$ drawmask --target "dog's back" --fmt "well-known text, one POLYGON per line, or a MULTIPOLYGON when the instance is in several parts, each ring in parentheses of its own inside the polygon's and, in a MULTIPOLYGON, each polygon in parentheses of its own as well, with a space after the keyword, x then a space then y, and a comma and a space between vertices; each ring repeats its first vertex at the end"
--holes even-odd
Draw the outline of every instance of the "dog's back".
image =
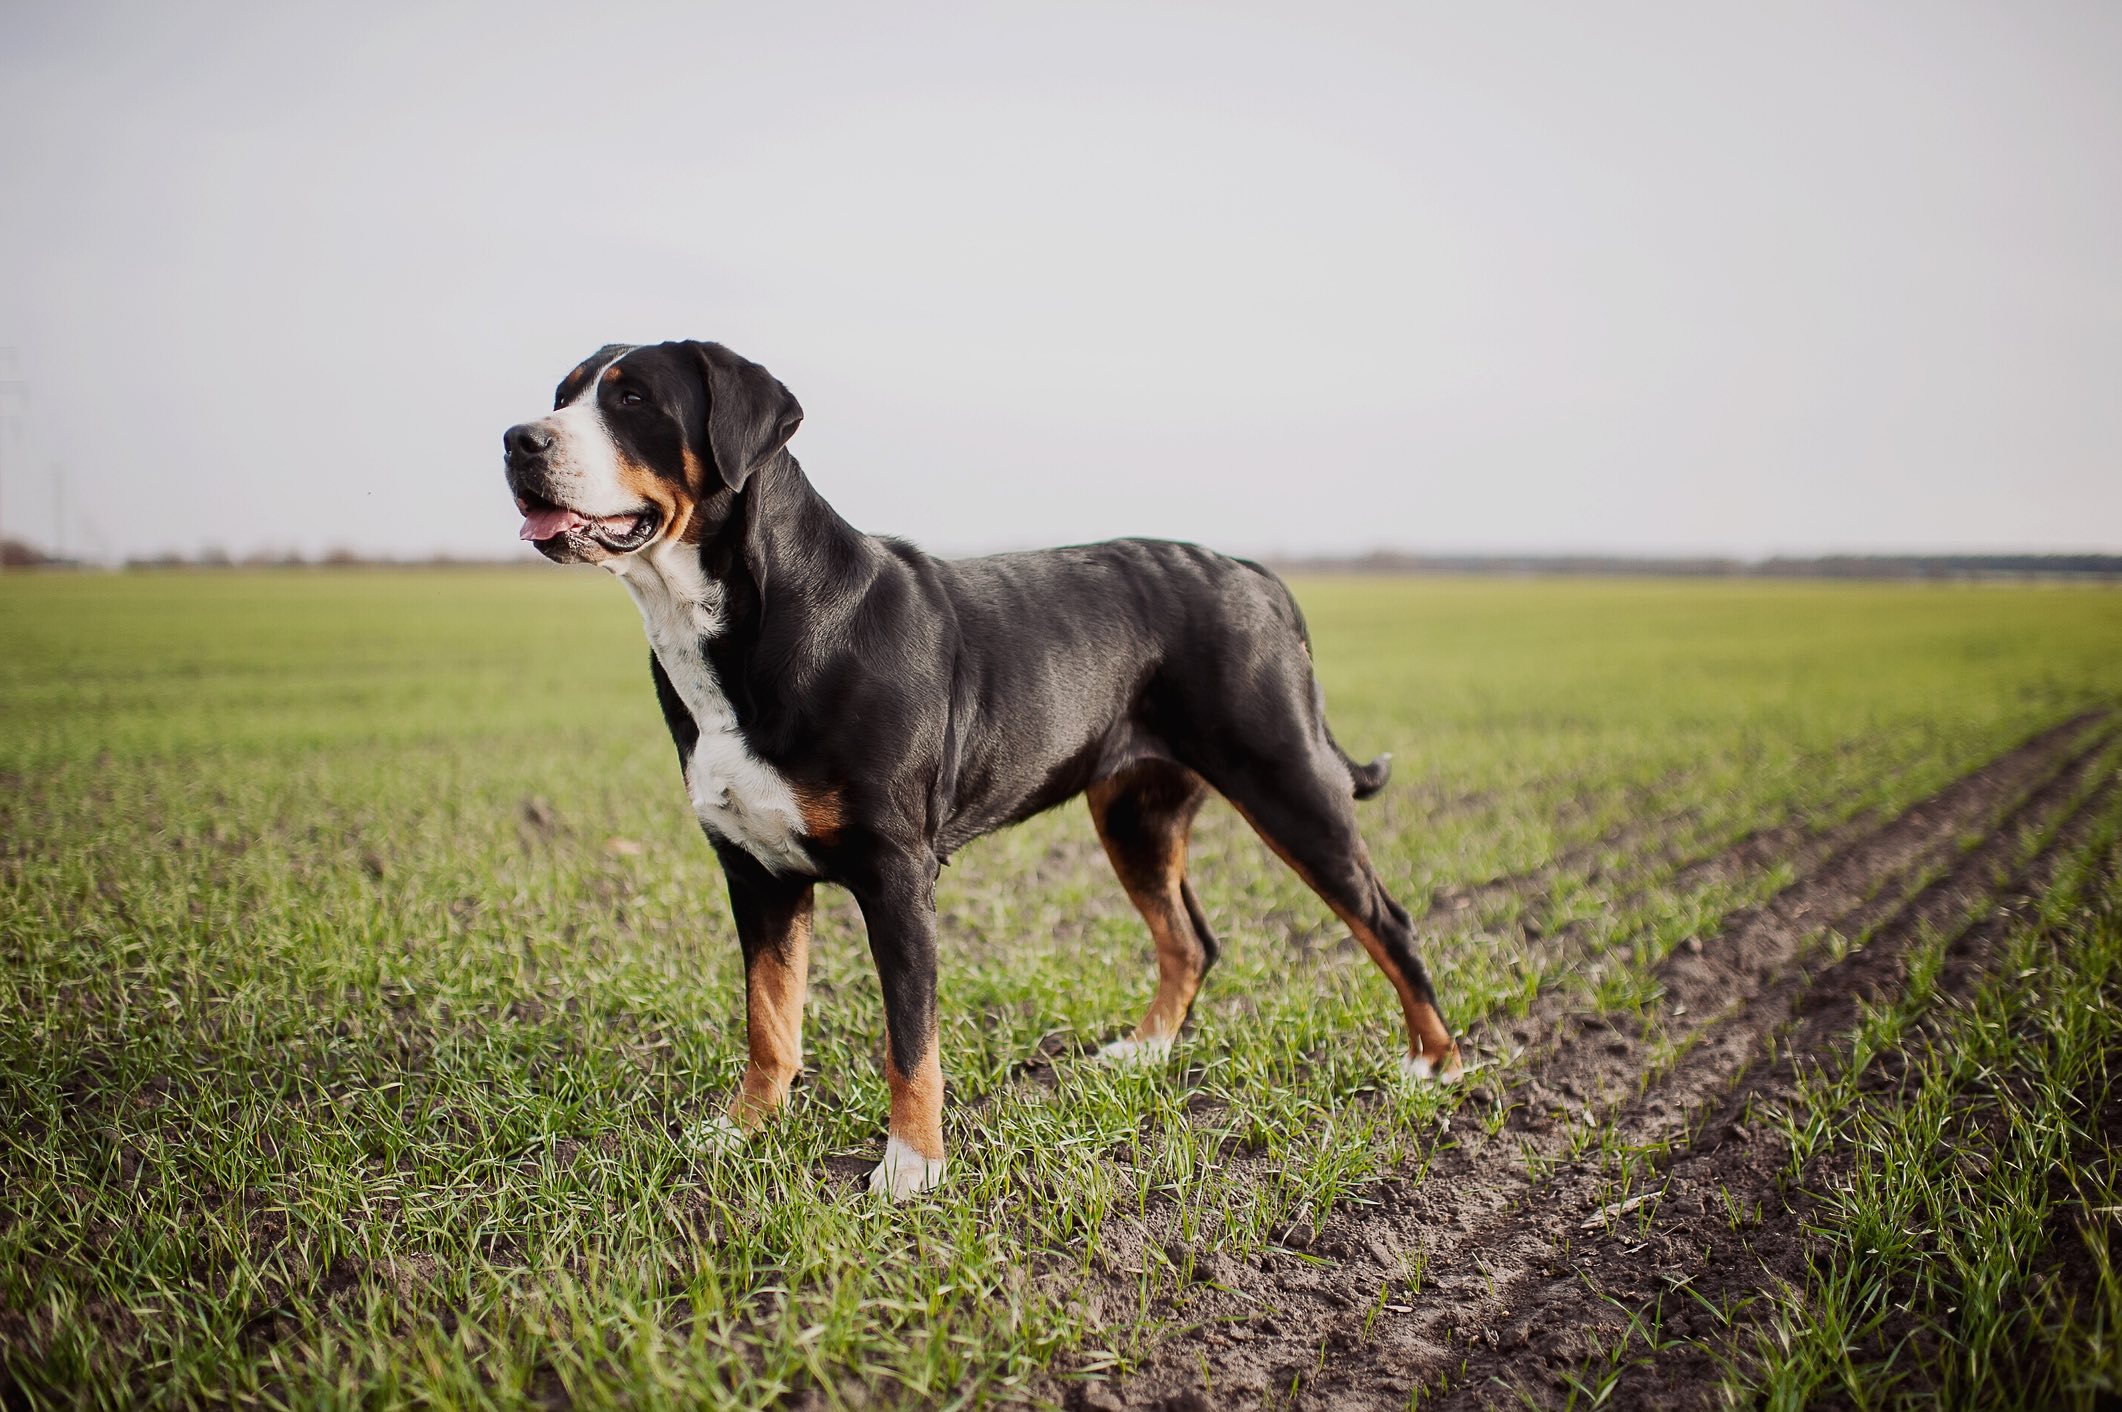
POLYGON ((1351 787, 1367 796, 1383 783, 1383 767, 1349 766, 1326 734, 1303 619, 1286 586, 1265 568, 1191 544, 1149 539, 1122 540, 937 563, 955 617, 958 666, 953 688, 953 759, 946 760, 949 846, 1068 799, 1095 781, 1142 759, 1167 759, 1207 773, 1329 748, 1351 772, 1351 787))

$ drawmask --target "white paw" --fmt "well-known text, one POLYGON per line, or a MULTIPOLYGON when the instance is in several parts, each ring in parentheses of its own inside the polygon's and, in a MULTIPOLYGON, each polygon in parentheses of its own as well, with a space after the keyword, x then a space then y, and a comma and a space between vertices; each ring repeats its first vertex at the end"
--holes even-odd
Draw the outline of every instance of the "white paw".
POLYGON ((747 1143, 747 1133, 726 1115, 719 1115, 710 1122, 697 1123, 687 1134, 687 1142, 695 1149, 727 1154, 741 1151, 747 1143))
POLYGON ((945 1168, 944 1160, 927 1158, 894 1135, 888 1139, 883 1159, 872 1172, 869 1185, 871 1193, 884 1195, 895 1201, 905 1200, 934 1188, 941 1183, 945 1168))
POLYGON ((1148 1067, 1164 1063, 1172 1052, 1174 1041, 1169 1035, 1143 1040, 1124 1038, 1111 1042, 1100 1050, 1097 1057, 1100 1062, 1120 1068, 1148 1067))
POLYGON ((1404 1054, 1399 1058, 1399 1068, 1402 1078, 1411 1085, 1424 1084, 1431 1082, 1450 1083, 1462 1077, 1466 1071, 1466 1067, 1455 1052, 1447 1067, 1440 1071, 1427 1056, 1404 1054))

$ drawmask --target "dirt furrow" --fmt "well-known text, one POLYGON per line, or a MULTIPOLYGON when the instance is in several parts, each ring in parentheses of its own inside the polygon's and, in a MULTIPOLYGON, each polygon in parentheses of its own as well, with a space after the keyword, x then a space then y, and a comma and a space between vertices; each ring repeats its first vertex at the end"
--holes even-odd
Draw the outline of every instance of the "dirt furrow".
MULTIPOLYGON (((1540 864, 1476 882, 1450 884, 1434 889, 1417 925, 1486 911, 1491 905, 1516 898, 1527 913, 1552 899, 1557 884, 1581 870, 1583 882, 1632 888, 1613 905, 1619 907, 1639 900, 1648 886, 1691 887, 1734 873, 1734 860, 1751 859, 1749 869, 1777 860, 1813 834, 1801 820, 1759 827, 1732 839, 1706 847, 1686 841, 1686 825, 1703 817, 1700 806, 1691 806, 1625 820, 1596 837, 1561 848, 1540 864), (1593 862, 1602 855, 1626 852, 1625 860, 1609 871, 1593 862)), ((1626 797, 1636 804, 1666 798, 1695 777, 1691 772, 1674 771, 1654 785, 1629 790, 1626 797)), ((1829 813, 1856 795, 1850 788, 1815 807, 1813 813, 1829 813)), ((1890 772, 1888 780, 1906 771, 1905 764, 1890 772)), ((1462 929, 1454 924, 1441 934, 1447 935, 1462 929)))
POLYGON ((1952 941, 1934 992, 1940 999, 1967 995, 1977 986, 2027 903, 2040 897, 2060 864, 2113 802, 2112 784, 2067 811, 2053 841, 1996 896, 1987 885, 1993 867, 2007 861, 2013 841, 2003 835, 1907 902, 1865 948, 1832 965, 1793 1001, 1773 1058, 1755 1067, 1697 1122, 1697 1137, 1638 1186, 1651 1198, 1635 1211, 1593 1220, 1557 1249, 1547 1287, 1520 1290, 1492 1346, 1484 1338, 1472 1347, 1437 1407, 1567 1401, 1566 1375, 1583 1363, 1589 1338, 1601 1338, 1611 1358, 1637 1314, 1637 1340, 1616 1359, 1623 1371, 1611 1394, 1614 1406, 1701 1406, 1720 1377, 1714 1352, 1686 1340, 1712 1336, 1729 1346, 1719 1309, 1741 1315, 1749 1298, 1777 1279, 1802 1284, 1807 1270, 1800 1211, 1791 1209, 1786 1147, 1779 1133, 1752 1120, 1763 1107, 1795 1096, 1798 1061, 1840 1060, 1844 1040, 1861 1019, 1862 1003, 1900 988, 1909 951, 1927 927, 1945 927, 1987 901, 1987 915, 1952 941), (1667 1352, 1646 1358, 1640 1331, 1656 1325, 1667 1352))
MULTIPOLYGON (((1719 853, 1689 861, 1666 882, 1667 890, 1695 890, 1718 882, 1735 883, 1780 863, 1791 867, 1794 880, 1762 909, 1742 909, 1720 920, 1720 937, 1782 916, 1793 922, 1810 915, 1817 930, 1821 898, 1848 890, 1854 878, 1859 891, 1950 850, 1965 818, 1977 818, 2019 783, 2059 769, 2092 748, 2089 734, 2106 718, 2104 712, 2085 712, 2044 731, 1883 824, 1863 813, 1819 834, 1792 823, 1751 831, 1719 853)), ((1586 1031, 1606 1029, 1605 1020, 1583 1012, 1571 993, 1545 986, 1525 1016, 1478 1023, 1470 1035, 1472 1053, 1518 1058, 1536 1081, 1547 1058, 1586 1031)), ((1582 947, 1582 928, 1566 926, 1546 941, 1545 964, 1552 965, 1582 947)), ((1664 970, 1687 975, 1688 956, 1701 954, 1699 944, 1667 960, 1664 970)), ((1649 892, 1638 888, 1611 904, 1617 912, 1639 905, 1649 892)), ((1720 946, 1719 958, 1735 954, 1729 944, 1720 946)), ((1751 955, 1743 938, 1736 954, 1751 955)), ((1581 1100, 1584 1095, 1564 1092, 1563 1098, 1581 1100)))
POLYGON ((1547 932, 1538 914, 1557 899, 1560 884, 1573 878, 1581 887, 1603 889, 1605 910, 1618 913, 1638 905, 1657 890, 1691 890, 1748 876, 1779 861, 1791 861, 1830 851, 1834 840, 1861 831, 1862 819, 1819 834, 1800 821, 1760 827, 1706 847, 1686 841, 1686 825, 1701 815, 1690 808, 1614 830, 1593 843, 1570 849, 1540 867, 1470 886, 1442 888, 1433 893, 1430 910, 1416 918, 1424 948, 1447 944, 1454 938, 1494 926, 1492 906, 1515 899, 1520 913, 1511 923, 1528 941, 1558 954, 1580 946, 1588 929, 1581 921, 1569 921, 1547 932), (1636 852, 1611 868, 1586 862, 1625 846, 1636 852))
MULTIPOLYGON (((1550 992, 1516 1028, 1534 1052, 1515 1084, 1491 1080, 1489 1113, 1502 1115, 1495 1132, 1436 1152, 1420 1180, 1382 1183, 1378 1205, 1345 1208, 1309 1245, 1309 1258, 1268 1256, 1248 1295, 1206 1294, 1188 1305, 1188 1317, 1213 1321, 1198 1336, 1156 1349, 1125 1389, 1127 1406, 1180 1406, 1204 1394, 1204 1360, 1223 1394, 1248 1396, 1295 1387, 1319 1405, 1403 1405, 1410 1385, 1454 1375, 1471 1351, 1497 1347, 1524 1292, 1551 1278, 1557 1244, 1583 1215, 1604 1205, 1592 1147, 1684 1141, 1689 1120, 1730 1083, 1789 1008, 1805 977, 1791 968, 1808 942, 1832 924, 1861 928, 1868 909, 1889 906, 1894 884, 1952 854, 1962 833, 2053 804, 2096 747, 2089 715, 2044 732, 1869 833, 1820 841, 1832 851, 1764 906, 1734 914, 1706 945, 1679 950, 1656 968, 1664 993, 1648 1023, 1568 1013, 1571 997, 1550 992)), ((1478 1098, 1458 1115, 1469 1129, 1482 1121, 1478 1098)))
MULTIPOLYGON (((1716 1283, 1742 1284, 1749 1293, 1773 1278, 1803 1284, 1807 1253, 1792 1217, 1778 1226, 1734 1225, 1721 1217, 1711 1225, 1689 1218, 1727 1199, 1763 1211, 1785 1195, 1788 1150, 1777 1132, 1746 1122, 1755 1105, 1788 1101, 1796 1092, 1796 1075, 1791 1056, 1807 1054, 1845 1034, 1858 1018, 1854 999, 1865 987, 1860 984, 1838 990, 1818 1014, 1806 1013, 1782 1056, 1755 1081, 1747 1084, 1703 1127, 1707 1138, 1676 1161, 1667 1176, 1669 1199, 1661 1198, 1659 1222, 1650 1229, 1670 1256, 1665 1267, 1732 1272, 1698 1291, 1718 1303, 1716 1283)), ((1699 1389, 1719 1376, 1718 1354, 1748 1327, 1743 1307, 1733 1329, 1725 1331, 1714 1318, 1690 1318, 1666 1329, 1667 1350, 1656 1363, 1628 1367, 1616 1389, 1619 1406, 1669 1407, 1699 1405, 1699 1389), (1690 1337, 1712 1340, 1707 1344, 1682 1344, 1690 1337)), ((2112 788, 2090 801, 2072 823, 2072 835, 2059 840, 1995 912, 1950 946, 1934 992, 1944 998, 1965 998, 1979 986, 2029 903, 2041 896, 2059 862, 2115 799, 2112 788)), ((1652 1280, 1674 1287, 1645 1257, 1646 1243, 1639 1241, 1618 1249, 1627 1262, 1602 1270, 1594 1262, 1602 1252, 1588 1249, 1585 1273, 1616 1301, 1633 1294, 1646 1306, 1658 1297, 1652 1280)), ((2111 1089, 2104 1141, 2110 1147, 2122 1128, 2122 1111, 2111 1089)))
POLYGON ((1426 909, 1417 919, 1417 925, 1458 912, 1474 911, 1516 897, 1533 906, 1561 879, 1599 855, 1621 849, 1633 849, 1654 839, 1662 840, 1697 813, 1694 809, 1683 809, 1648 819, 1631 819, 1609 829, 1597 837, 1561 849, 1543 863, 1521 871, 1495 876, 1477 883, 1436 888, 1426 909))

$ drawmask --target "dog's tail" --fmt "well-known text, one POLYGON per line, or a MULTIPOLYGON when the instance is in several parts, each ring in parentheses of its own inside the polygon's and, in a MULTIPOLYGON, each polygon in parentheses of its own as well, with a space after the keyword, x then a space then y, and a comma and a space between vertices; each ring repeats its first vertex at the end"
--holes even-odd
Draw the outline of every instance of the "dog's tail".
POLYGON ((1347 768, 1352 784, 1354 796, 1359 801, 1371 799, 1384 789, 1389 780, 1392 756, 1389 752, 1383 753, 1368 764, 1357 764, 1337 743, 1333 742, 1335 751, 1347 768))
POLYGON ((1354 798, 1359 801, 1371 799, 1384 789, 1389 780, 1392 756, 1387 751, 1367 764, 1357 764, 1334 737, 1327 723, 1323 689, 1311 667, 1311 642, 1308 625, 1301 609, 1287 585, 1275 574, 1261 565, 1248 560, 1238 560, 1242 566, 1252 571, 1272 586, 1275 602, 1296 634, 1304 652, 1306 669, 1311 678, 1313 717, 1327 743, 1348 772, 1354 798))
POLYGON ((1390 777, 1392 755, 1388 752, 1383 753, 1367 764, 1360 764, 1350 757, 1334 736, 1326 718, 1323 690, 1314 677, 1313 686, 1314 719, 1326 742, 1348 773, 1354 798, 1359 801, 1371 799, 1384 789, 1390 777))

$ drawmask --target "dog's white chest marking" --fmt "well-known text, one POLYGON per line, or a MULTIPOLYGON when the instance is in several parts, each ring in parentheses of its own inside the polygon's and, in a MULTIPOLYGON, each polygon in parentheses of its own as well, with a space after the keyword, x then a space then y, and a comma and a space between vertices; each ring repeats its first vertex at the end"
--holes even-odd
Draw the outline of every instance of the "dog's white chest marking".
POLYGON ((803 819, 792 788, 779 773, 752 753, 705 654, 704 643, 722 631, 722 589, 702 573, 691 545, 667 543, 610 565, 626 585, 642 613, 646 634, 662 668, 695 722, 699 735, 684 770, 687 792, 700 823, 714 836, 737 845, 777 873, 811 874, 816 868, 803 846, 803 819))

